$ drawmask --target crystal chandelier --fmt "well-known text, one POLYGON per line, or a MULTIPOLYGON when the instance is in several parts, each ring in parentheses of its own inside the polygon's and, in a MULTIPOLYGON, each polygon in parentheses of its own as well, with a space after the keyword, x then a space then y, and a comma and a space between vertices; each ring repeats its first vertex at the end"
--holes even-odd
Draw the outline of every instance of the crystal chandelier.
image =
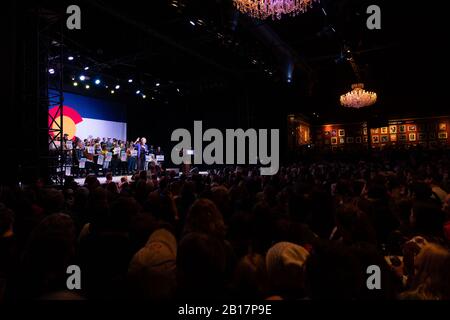
POLYGON ((343 95, 341 95, 340 99, 341 105, 345 107, 356 108, 360 108, 369 106, 374 104, 377 100, 377 94, 373 92, 365 91, 363 83, 357 83, 352 85, 352 91, 349 92, 343 95))
POLYGON ((311 7, 314 2, 319 2, 319 0, 233 0, 234 4, 238 10, 255 18, 263 20, 271 16, 275 21, 275 18, 281 19, 282 15, 286 15, 295 16, 305 12, 311 7))

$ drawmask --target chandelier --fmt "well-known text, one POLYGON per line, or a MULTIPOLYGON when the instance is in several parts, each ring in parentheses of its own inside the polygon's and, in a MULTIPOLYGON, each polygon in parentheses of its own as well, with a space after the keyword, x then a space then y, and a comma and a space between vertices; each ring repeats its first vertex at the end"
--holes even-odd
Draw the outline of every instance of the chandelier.
POLYGON ((255 18, 263 20, 270 17, 275 20, 274 18, 281 19, 282 15, 286 15, 295 16, 305 12, 311 7, 314 2, 319 2, 319 0, 233 0, 234 4, 238 10, 255 18))
POLYGON ((360 108, 369 106, 374 104, 377 100, 377 94, 373 92, 365 91, 363 83, 357 83, 352 85, 352 91, 349 92, 343 95, 341 95, 340 99, 341 105, 345 107, 356 108, 360 108))

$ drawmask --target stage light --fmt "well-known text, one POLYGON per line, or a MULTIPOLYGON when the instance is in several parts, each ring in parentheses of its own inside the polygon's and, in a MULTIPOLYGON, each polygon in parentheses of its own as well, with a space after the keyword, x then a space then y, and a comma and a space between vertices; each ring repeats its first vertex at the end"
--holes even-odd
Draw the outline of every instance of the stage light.
POLYGON ((55 73, 55 69, 51 68, 47 71, 51 74, 54 74, 55 73))
POLYGON ((87 84, 85 87, 87 89, 91 88, 89 87, 91 86, 87 84))
POLYGON ((120 87, 120 85, 116 85, 115 88, 117 91, 120 87))
POLYGON ((128 79, 128 83, 132 83, 133 81, 133 79, 128 79))
POLYGON ((189 21, 192 26, 195 26, 195 22, 191 20, 189 21))
POLYGON ((83 69, 87 71, 88 69, 89 71, 89 66, 87 66, 83 69))
POLYGON ((146 99, 146 95, 144 93, 142 96, 143 99, 146 99))
POLYGON ((78 86, 78 83, 77 82, 73 82, 73 86, 78 86))
POLYGON ((72 56, 68 56, 68 60, 71 61, 75 60, 74 59, 74 57, 72 56))
POLYGON ((113 90, 111 90, 111 94, 114 94, 116 92, 113 90))
POLYGON ((97 79, 93 82, 97 85, 99 85, 101 83, 100 79, 97 79))
POLYGON ((74 75, 73 77, 72 75, 71 80, 73 80, 74 82, 75 78, 74 75))
POLYGON ((80 81, 83 81, 87 78, 83 75, 80 75, 79 77, 80 81))
POLYGON ((107 85, 105 85, 105 88, 108 89, 110 87, 107 85))
POLYGON ((160 85, 160 83, 156 83, 156 86, 159 87, 160 85))
POLYGON ((179 94, 180 90, 180 89, 178 88, 176 89, 179 94))
POLYGON ((137 95, 140 94, 140 90, 137 90, 136 93, 137 95))

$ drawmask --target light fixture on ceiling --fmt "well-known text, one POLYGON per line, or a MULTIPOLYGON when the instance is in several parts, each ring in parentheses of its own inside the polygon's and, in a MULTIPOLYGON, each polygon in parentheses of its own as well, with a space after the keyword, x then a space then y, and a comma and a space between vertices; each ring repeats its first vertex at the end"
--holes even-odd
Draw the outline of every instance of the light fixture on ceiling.
POLYGON ((296 16, 305 12, 310 8, 311 8, 314 2, 319 2, 319 0, 232 0, 237 9, 243 13, 250 15, 251 17, 263 20, 269 17, 273 19, 281 19, 283 15, 296 16))
POLYGON ((352 91, 349 92, 343 95, 341 95, 340 100, 342 106, 352 108, 357 108, 357 109, 375 104, 377 100, 377 93, 364 90, 364 83, 357 83, 352 85, 352 91))

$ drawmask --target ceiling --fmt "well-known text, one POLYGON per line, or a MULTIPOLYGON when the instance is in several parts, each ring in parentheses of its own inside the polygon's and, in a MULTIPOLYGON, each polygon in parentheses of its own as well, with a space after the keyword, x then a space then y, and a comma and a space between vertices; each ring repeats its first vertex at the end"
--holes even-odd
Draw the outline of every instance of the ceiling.
MULTIPOLYGON (((447 89, 443 78, 448 72, 448 28, 445 23, 445 10, 434 7, 417 6, 406 1, 322 0, 306 13, 293 18, 287 17, 280 20, 256 21, 236 12, 230 0, 150 0, 144 5, 143 1, 132 0, 117 2, 94 0, 78 2, 82 10, 82 31, 67 31, 65 42, 68 51, 79 54, 78 58, 66 67, 75 76, 86 65, 91 65, 90 72, 102 75, 112 82, 132 77, 149 90, 153 90, 155 97, 166 101, 175 95, 197 97, 202 94, 227 93, 245 86, 250 92, 249 97, 270 94, 267 104, 282 101, 290 104, 287 109, 328 118, 340 114, 344 116, 351 114, 338 106, 339 95, 348 91, 357 78, 347 58, 354 57, 366 87, 378 93, 379 99, 375 111, 394 114, 408 112, 448 113, 448 106, 443 106, 447 89), (372 4, 380 5, 382 12, 382 30, 369 30, 366 26, 366 8, 372 4), (155 88, 155 83, 161 83, 160 88, 155 88), (282 95, 289 99, 277 99, 282 95)), ((53 10, 58 10, 54 3, 45 2, 41 5, 53 10)), ((61 2, 57 6, 62 9, 69 3, 61 2)))

